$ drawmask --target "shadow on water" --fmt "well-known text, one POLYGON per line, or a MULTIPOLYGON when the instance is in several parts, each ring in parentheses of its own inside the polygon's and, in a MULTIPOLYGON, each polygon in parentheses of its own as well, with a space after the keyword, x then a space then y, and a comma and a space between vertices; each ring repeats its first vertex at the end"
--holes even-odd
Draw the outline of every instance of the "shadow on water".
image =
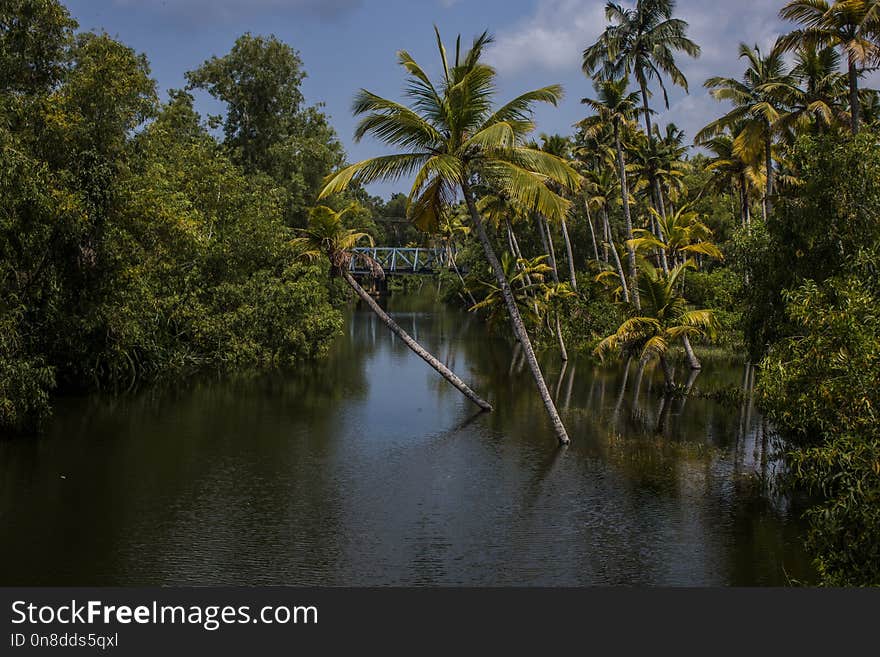
MULTIPOLYGON (((356 308, 327 360, 283 374, 240 380, 207 379, 115 397, 98 396, 61 400, 47 434, 36 440, 0 441, 0 585, 290 584, 295 585, 776 585, 812 577, 800 544, 799 507, 772 487, 776 476, 772 434, 750 400, 737 409, 702 398, 663 398, 661 373, 633 362, 603 368, 578 357, 563 365, 552 351, 541 356, 546 377, 574 441, 568 449, 558 450, 520 349, 487 334, 474 316, 436 304, 427 287, 424 294, 390 299, 389 307, 397 322, 494 403, 497 413, 474 416, 470 403, 433 373, 370 313, 356 308)), ((753 372, 724 364, 711 367, 686 384, 703 388, 753 385, 753 372)))

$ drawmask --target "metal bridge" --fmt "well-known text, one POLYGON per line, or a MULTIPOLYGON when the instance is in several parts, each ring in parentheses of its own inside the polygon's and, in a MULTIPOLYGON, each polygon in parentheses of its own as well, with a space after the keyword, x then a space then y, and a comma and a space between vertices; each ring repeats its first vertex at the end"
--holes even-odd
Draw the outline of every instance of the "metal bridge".
MULTIPOLYGON (((387 276, 410 275, 431 275, 450 266, 447 254, 444 249, 426 248, 367 247, 353 249, 355 252, 371 257, 381 266, 387 276)), ((355 275, 368 276, 372 273, 362 258, 353 258, 350 267, 350 272, 355 275)))

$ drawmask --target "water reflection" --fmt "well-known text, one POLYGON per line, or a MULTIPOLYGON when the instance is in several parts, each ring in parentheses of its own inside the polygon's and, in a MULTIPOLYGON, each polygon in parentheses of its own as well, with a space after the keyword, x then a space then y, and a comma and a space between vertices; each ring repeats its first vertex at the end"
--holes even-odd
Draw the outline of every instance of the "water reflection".
MULTIPOLYGON (((558 451, 520 348, 487 336, 473 316, 436 305, 430 294, 390 301, 395 319, 500 409, 490 415, 474 415, 471 406, 367 312, 356 311, 328 360, 285 375, 236 381, 210 379, 115 398, 95 397, 63 401, 48 434, 39 440, 0 442, 0 584, 226 584, 719 585, 779 584, 811 576, 800 547, 798 509, 782 494, 765 494, 774 477, 771 436, 750 400, 735 409, 703 398, 663 399, 661 373, 633 362, 604 369, 577 357, 563 365, 552 351, 542 356, 546 377, 575 443, 558 451)), ((740 367, 712 366, 687 385, 703 388, 753 385, 753 373, 740 367)))

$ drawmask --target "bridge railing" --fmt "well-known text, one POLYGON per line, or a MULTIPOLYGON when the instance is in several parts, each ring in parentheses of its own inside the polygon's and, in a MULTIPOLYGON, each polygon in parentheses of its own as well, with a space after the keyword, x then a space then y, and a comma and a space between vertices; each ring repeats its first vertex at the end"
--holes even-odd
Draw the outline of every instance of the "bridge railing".
MULTIPOLYGON (((387 275, 422 274, 431 274, 441 269, 448 268, 447 255, 444 249, 426 248, 380 247, 362 247, 354 249, 355 252, 369 256, 379 264, 387 275)), ((351 273, 366 275, 371 273, 361 258, 353 258, 350 267, 351 273)))

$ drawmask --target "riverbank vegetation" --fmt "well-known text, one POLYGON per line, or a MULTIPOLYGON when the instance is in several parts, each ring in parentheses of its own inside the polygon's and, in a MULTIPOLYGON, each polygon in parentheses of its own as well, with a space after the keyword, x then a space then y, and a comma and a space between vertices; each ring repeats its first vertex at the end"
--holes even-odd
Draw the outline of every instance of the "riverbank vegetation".
POLYGON ((49 413, 51 392, 132 385, 134 381, 205 368, 239 368, 286 364, 318 354, 340 328, 341 314, 331 305, 323 268, 302 264, 290 243, 290 227, 302 221, 322 178, 343 156, 338 140, 319 109, 305 105, 298 87, 304 73, 297 53, 277 40, 243 36, 227 57, 213 59, 189 76, 193 89, 205 88, 228 106, 221 140, 213 136, 208 122, 195 112, 191 92, 179 89, 160 103, 146 58, 106 34, 80 33, 62 5, 52 1, 16 0, 0 8, 0 199, 0 426, 20 430, 32 429, 49 413), (240 85, 248 66, 262 71, 262 89, 240 85), (278 99, 268 108, 259 99, 265 93, 278 99))
POLYGON ((356 139, 371 136, 388 145, 389 155, 349 164, 326 116, 302 97, 303 64, 294 50, 276 39, 244 35, 224 57, 215 57, 187 75, 189 86, 160 101, 145 58, 105 34, 82 33, 55 0, 13 0, 0 11, 0 149, 0 292, 0 425, 22 429, 46 417, 53 391, 127 385, 132 381, 202 367, 248 367, 283 364, 318 355, 339 327, 340 284, 322 265, 302 261, 303 251, 321 252, 343 274, 342 249, 323 249, 314 216, 333 217, 334 235, 367 236, 385 246, 430 246, 445 253, 451 269, 439 275, 442 293, 509 337, 523 355, 560 444, 570 441, 535 352, 565 360, 574 353, 639 362, 659 361, 667 395, 687 395, 698 372, 720 353, 756 366, 758 401, 786 443, 791 484, 816 494, 808 540, 824 584, 880 584, 880 437, 878 421, 880 189, 880 93, 867 87, 867 76, 880 65, 880 3, 875 0, 798 0, 779 6, 792 31, 768 47, 744 43, 729 56, 742 64, 742 75, 688 81, 681 60, 701 55, 672 0, 643 0, 607 5, 607 26, 593 43, 583 43, 583 118, 565 135, 539 133, 532 116, 536 105, 560 103, 564 90, 553 84, 504 101, 496 98, 496 72, 484 60, 490 34, 447 48, 436 30, 437 60, 425 69, 404 51, 398 54, 408 84, 403 104, 362 90, 355 95, 356 139), (699 82, 718 102, 718 117, 693 136, 656 119, 672 85, 686 91, 699 82), (362 186, 380 180, 400 181, 411 188, 386 200, 369 196, 362 186), (197 93, 208 93, 225 106, 224 116, 202 118, 194 108, 197 93))

